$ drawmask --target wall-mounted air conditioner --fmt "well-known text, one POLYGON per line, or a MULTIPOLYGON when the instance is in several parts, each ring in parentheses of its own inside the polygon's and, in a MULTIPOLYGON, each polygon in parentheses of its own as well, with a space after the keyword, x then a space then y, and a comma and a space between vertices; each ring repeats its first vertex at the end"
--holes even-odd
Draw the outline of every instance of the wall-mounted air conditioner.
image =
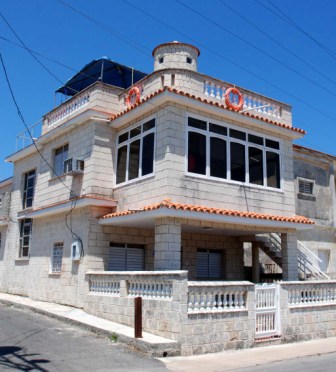
POLYGON ((64 173, 78 174, 82 174, 84 171, 84 160, 80 159, 70 158, 64 161, 64 173))

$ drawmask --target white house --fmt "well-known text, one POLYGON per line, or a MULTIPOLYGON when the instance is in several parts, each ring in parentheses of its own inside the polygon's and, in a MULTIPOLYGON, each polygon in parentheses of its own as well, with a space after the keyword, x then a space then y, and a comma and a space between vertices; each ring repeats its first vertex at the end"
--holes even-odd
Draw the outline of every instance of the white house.
MULTIPOLYGON (((328 302, 326 310, 326 332, 334 334, 336 326, 329 315, 336 293, 334 282, 292 283, 300 278, 329 278, 323 271, 336 269, 318 264, 328 258, 307 248, 311 241, 309 231, 320 230, 321 223, 314 224, 316 217, 307 212, 296 196, 310 191, 298 179, 309 181, 309 176, 294 168, 308 149, 293 146, 293 140, 303 137, 306 131, 292 126, 292 113, 289 105, 197 72, 198 48, 185 43, 172 42, 158 45, 153 51, 154 71, 148 75, 106 59, 93 61, 57 91, 73 97, 43 116, 42 135, 32 144, 9 156, 6 160, 14 163, 13 179, 0 183, 0 190, 11 187, 10 209, 1 218, 0 291, 86 308, 88 312, 126 324, 133 324, 133 296, 144 296, 144 329, 180 341, 182 354, 189 354, 252 346, 257 336, 294 340, 292 323, 278 322, 285 313, 287 320, 303 314, 287 314, 294 306, 301 308, 308 301, 297 285, 310 285, 311 291, 321 290, 320 302, 328 302), (275 260, 284 281, 279 295, 286 300, 266 315, 254 307, 255 286, 244 278, 260 282, 260 249, 275 260), (246 254, 250 250, 252 268, 248 278, 246 254), (297 236, 305 243, 298 243, 297 236)), ((333 222, 328 225, 329 251, 334 247, 333 222)), ((302 338, 324 337, 302 329, 302 338)), ((315 152, 312 156, 332 162, 335 158, 315 152)), ((335 205, 335 184, 332 177, 331 202, 335 205)), ((326 219, 334 222, 334 208, 326 219)), ((332 172, 326 176, 331 183, 332 172)))

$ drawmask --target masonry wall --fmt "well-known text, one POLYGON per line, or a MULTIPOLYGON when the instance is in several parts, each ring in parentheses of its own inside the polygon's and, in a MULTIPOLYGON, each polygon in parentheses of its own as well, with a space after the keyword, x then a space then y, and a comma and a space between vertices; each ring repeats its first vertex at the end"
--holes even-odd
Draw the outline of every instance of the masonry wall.
MULTIPOLYGON (((273 190, 225 181, 211 180, 193 175, 186 175, 186 124, 188 112, 184 109, 173 105, 170 105, 156 112, 156 134, 155 173, 153 178, 122 186, 116 187, 114 194, 118 202, 118 209, 138 208, 161 200, 167 197, 176 202, 204 205, 211 207, 240 210, 281 215, 291 215, 295 214, 294 205, 293 159, 292 142, 282 137, 282 148, 283 152, 282 163, 283 190, 273 190), (140 201, 138 197, 138 193, 142 195, 140 201)), ((249 129, 240 123, 234 123, 217 117, 206 115, 199 111, 190 111, 189 115, 198 115, 202 117, 215 119, 222 123, 235 124, 238 129, 249 129)), ((255 130, 256 134, 268 134, 263 130, 255 130)))
POLYGON ((302 231, 298 231, 297 238, 301 241, 313 252, 317 255, 319 250, 323 250, 329 253, 330 260, 327 274, 336 277, 336 248, 335 225, 334 217, 335 215, 335 182, 333 161, 328 157, 322 154, 309 151, 303 150, 295 150, 294 167, 294 174, 296 190, 295 199, 296 214, 308 217, 315 221, 315 225, 312 230, 302 231), (298 181, 299 177, 314 182, 313 195, 301 194, 298 188, 298 181))

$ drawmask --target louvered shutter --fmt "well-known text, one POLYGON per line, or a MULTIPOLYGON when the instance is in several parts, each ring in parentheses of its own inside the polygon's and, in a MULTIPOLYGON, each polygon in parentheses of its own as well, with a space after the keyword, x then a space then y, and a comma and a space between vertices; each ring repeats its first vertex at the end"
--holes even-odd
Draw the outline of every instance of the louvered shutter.
POLYGON ((208 255, 208 254, 207 250, 201 250, 201 249, 197 251, 197 278, 202 279, 207 279, 209 276, 208 255))
POLYGON ((127 258, 126 263, 127 261, 127 266, 126 270, 129 271, 143 271, 144 269, 144 249, 138 248, 127 248, 127 258))
POLYGON ((222 277, 222 253, 218 251, 209 251, 209 278, 216 279, 221 279, 222 277))
POLYGON ((121 248, 115 247, 113 247, 109 249, 108 263, 108 271, 126 271, 126 248, 124 247, 119 247, 121 248))

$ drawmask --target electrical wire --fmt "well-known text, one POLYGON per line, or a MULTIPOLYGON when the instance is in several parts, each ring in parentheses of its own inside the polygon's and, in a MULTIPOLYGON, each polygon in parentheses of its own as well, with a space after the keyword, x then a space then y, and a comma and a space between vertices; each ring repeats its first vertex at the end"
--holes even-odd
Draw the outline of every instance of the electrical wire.
POLYGON ((74 210, 76 206, 77 201, 79 198, 79 196, 73 193, 72 189, 67 186, 60 176, 56 173, 54 169, 44 156, 36 144, 36 140, 34 139, 22 113, 15 97, 15 95, 11 85, 5 64, 1 52, 0 53, 0 59, 1 63, 4 73, 5 77, 12 99, 17 110, 18 115, 25 127, 37 152, 41 158, 50 169, 56 176, 61 183, 70 191, 70 195, 75 195, 72 201, 70 212, 66 215, 65 222, 67 227, 73 236, 77 237, 77 239, 81 242, 81 246, 82 256, 84 255, 83 243, 80 237, 69 227, 68 220, 69 214, 71 219, 71 214, 74 210))
MULTIPOLYGON (((49 73, 52 77, 63 85, 65 85, 54 73, 50 71, 50 69, 45 66, 32 52, 26 45, 23 41, 15 31, 1 12, 0 10, 0 15, 1 17, 15 36, 20 42, 25 49, 41 67, 49 73)), ((78 93, 78 91, 70 87, 66 87, 68 88, 76 93, 78 93)))
POLYGON ((304 74, 278 59, 271 54, 265 51, 238 35, 201 13, 195 9, 184 3, 180 0, 174 0, 178 3, 187 9, 196 14, 200 17, 215 25, 220 29, 227 33, 249 46, 268 57, 282 66, 286 67, 289 70, 306 80, 323 90, 327 92, 336 97, 336 93, 328 88, 320 84, 304 74))
POLYGON ((267 0, 269 4, 275 8, 279 13, 279 14, 273 11, 264 4, 257 0, 255 0, 256 2, 277 16, 289 24, 297 30, 299 31, 307 37, 323 50, 326 53, 331 57, 336 60, 336 52, 331 49, 325 45, 323 44, 310 34, 306 31, 293 20, 270 0, 267 0))
POLYGON ((271 40, 277 45, 284 50, 296 58, 315 72, 317 73, 324 78, 335 85, 336 85, 336 81, 332 79, 308 62, 303 58, 293 52, 288 48, 277 40, 267 33, 260 27, 237 11, 230 5, 223 0, 219 0, 221 4, 229 9, 235 14, 256 29, 262 34, 266 37, 271 40))

